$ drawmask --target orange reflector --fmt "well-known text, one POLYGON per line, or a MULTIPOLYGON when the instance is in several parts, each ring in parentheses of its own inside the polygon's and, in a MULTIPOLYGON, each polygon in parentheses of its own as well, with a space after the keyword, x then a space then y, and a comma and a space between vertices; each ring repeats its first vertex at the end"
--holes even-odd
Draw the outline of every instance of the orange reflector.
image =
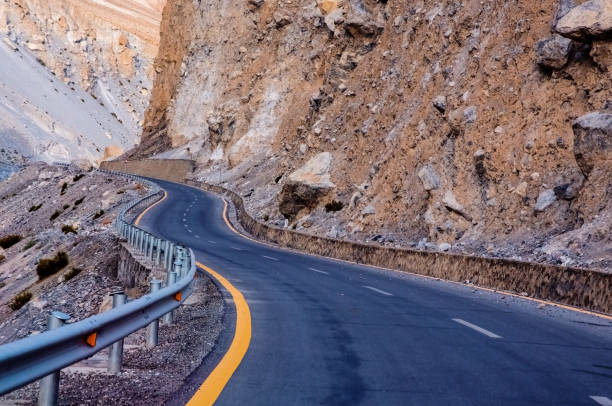
POLYGON ((86 343, 91 347, 95 347, 96 343, 97 333, 92 333, 86 337, 86 343))
POLYGON ((175 300, 180 302, 182 297, 182 293, 180 292, 179 292, 175 294, 175 300))
POLYGON ((197 277, 197 273, 194 273, 194 279, 198 278, 197 277))

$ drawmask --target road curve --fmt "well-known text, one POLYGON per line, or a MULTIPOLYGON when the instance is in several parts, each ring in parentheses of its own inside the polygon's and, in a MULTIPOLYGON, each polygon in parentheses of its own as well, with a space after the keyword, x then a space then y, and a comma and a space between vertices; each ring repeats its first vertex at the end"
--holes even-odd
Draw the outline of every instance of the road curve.
MULTIPOLYGON (((251 340, 246 354, 217 399, 217 405, 541 405, 612 405, 612 320, 557 308, 461 285, 302 254, 251 241, 232 232, 222 218, 224 203, 219 197, 187 186, 158 181, 168 194, 165 200, 150 210, 141 220, 141 226, 166 238, 179 241, 193 248, 198 261, 217 271, 242 293, 249 307, 251 319, 251 340)), ((235 310, 231 297, 227 294, 227 326, 215 350, 192 375, 171 404, 185 404, 229 349, 235 330, 235 310)))

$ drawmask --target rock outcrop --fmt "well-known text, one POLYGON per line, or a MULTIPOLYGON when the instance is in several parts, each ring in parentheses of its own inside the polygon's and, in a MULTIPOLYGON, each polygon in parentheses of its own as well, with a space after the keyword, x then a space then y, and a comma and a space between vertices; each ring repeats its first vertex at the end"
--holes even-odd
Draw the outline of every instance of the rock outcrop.
POLYGON ((546 39, 536 42, 537 63, 542 67, 559 70, 567 64, 571 51, 572 40, 569 39, 555 33, 554 35, 546 39))
POLYGON ((608 0, 589 0, 572 9, 563 17, 558 21, 555 28, 557 32, 569 38, 581 41, 586 41, 596 39, 610 38, 612 34, 612 3, 608 0))
POLYGON ((574 146, 574 153, 576 161, 585 177, 588 177, 595 166, 608 166, 612 167, 612 113, 602 112, 594 112, 585 115, 577 119, 573 124, 573 130, 575 135, 574 146))
POLYGON ((287 182, 283 185, 283 189, 279 196, 279 210, 285 217, 291 219, 304 209, 312 209, 319 203, 320 199, 329 193, 336 185, 330 181, 330 174, 332 162, 332 155, 328 152, 323 152, 313 157, 301 168, 289 175, 287 182))
MULTIPOLYGON (((448 243, 454 251, 539 260, 549 257, 539 248, 586 224, 599 228, 610 180, 603 169, 593 169, 586 180, 574 155, 572 121, 595 109, 604 110, 612 92, 612 70, 608 68, 611 53, 605 17, 609 2, 558 0, 519 3, 510 7, 507 1, 452 0, 395 2, 368 0, 324 0, 300 2, 205 0, 173 0, 182 7, 167 8, 163 19, 190 21, 171 32, 162 32, 163 54, 183 58, 170 59, 177 75, 159 75, 149 116, 147 138, 160 143, 150 150, 163 157, 178 156, 197 161, 196 178, 233 188, 246 198, 248 209, 259 219, 278 226, 286 225, 287 215, 298 229, 308 223, 308 232, 364 241, 381 234, 403 247, 426 239, 425 247, 448 243), (330 175, 336 187, 326 195, 290 182, 288 177, 321 150, 334 155, 330 175), (550 189, 556 200, 542 211, 534 210, 541 192, 550 189), (330 198, 346 203, 341 211, 326 212, 323 202, 330 198), (446 191, 451 191, 463 214, 443 202, 446 191), (593 4, 603 7, 593 14, 593 4), (570 21, 579 22, 566 31, 570 21), (188 18, 183 11, 193 9, 188 18)), ((563 246, 579 264, 607 264, 589 251, 591 244, 563 246)))

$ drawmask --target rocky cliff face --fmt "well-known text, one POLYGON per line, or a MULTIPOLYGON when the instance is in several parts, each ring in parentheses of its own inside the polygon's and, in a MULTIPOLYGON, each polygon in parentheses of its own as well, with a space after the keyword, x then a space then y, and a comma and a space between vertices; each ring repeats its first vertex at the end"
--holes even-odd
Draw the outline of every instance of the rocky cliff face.
POLYGON ((157 63, 173 66, 155 84, 146 125, 150 141, 146 154, 196 159, 199 167, 198 177, 216 183, 221 182, 241 192, 260 220, 334 237, 377 241, 388 244, 559 262, 606 268, 612 266, 609 229, 612 224, 609 111, 612 106, 612 50, 609 0, 543 0, 538 2, 455 0, 429 1, 319 0, 245 0, 239 3, 223 0, 170 0, 164 18, 161 55, 170 55, 157 63), (321 194, 305 180, 303 165, 329 168, 329 187, 321 194), (311 160, 330 155, 329 166, 311 160), (186 17, 188 24, 172 23, 186 17))
MULTIPOLYGON (((0 32, 4 45, 24 54, 29 54, 73 92, 82 90, 87 96, 72 97, 78 101, 91 102, 103 108, 116 124, 106 126, 100 133, 109 133, 108 138, 118 137, 105 152, 101 143, 85 151, 80 150, 64 139, 79 138, 79 130, 69 129, 58 143, 63 146, 63 153, 45 154, 32 144, 45 135, 21 130, 14 138, 19 140, 16 150, 35 159, 45 159, 68 160, 77 158, 98 159, 106 155, 115 155, 134 145, 141 128, 155 73, 152 67, 159 43, 159 27, 165 0, 129 0, 125 1, 107 0, 50 0, 43 2, 32 0, 1 0, 0 5, 0 32)), ((47 121, 59 121, 60 116, 47 120, 44 113, 50 107, 41 105, 42 115, 37 114, 36 121, 46 123, 35 127, 43 133, 55 133, 47 121)), ((14 130, 13 125, 2 122, 2 131, 14 130)), ((24 121, 18 114, 8 113, 15 116, 14 122, 24 121)), ((103 118, 97 117, 90 120, 101 122, 103 118)), ((69 123, 61 122, 62 126, 69 127, 69 123)))

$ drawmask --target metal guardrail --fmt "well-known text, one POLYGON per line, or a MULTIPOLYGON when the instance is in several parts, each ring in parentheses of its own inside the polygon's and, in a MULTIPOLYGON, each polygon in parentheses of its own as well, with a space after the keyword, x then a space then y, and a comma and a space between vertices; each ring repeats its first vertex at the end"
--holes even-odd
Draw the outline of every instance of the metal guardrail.
POLYGON ((64 324, 69 316, 53 311, 48 318, 48 331, 0 346, 0 396, 42 378, 39 399, 39 404, 52 405, 56 403, 59 383, 59 369, 89 357, 112 344, 109 356, 109 371, 114 374, 121 370, 123 338, 143 327, 147 327, 147 346, 156 346, 159 318, 168 324, 173 322, 172 311, 180 306, 190 296, 196 271, 196 263, 193 251, 174 242, 160 238, 136 226, 128 219, 129 212, 142 205, 148 205, 160 198, 160 186, 142 177, 111 171, 97 170, 101 172, 147 183, 151 189, 147 195, 127 204, 120 212, 115 223, 116 231, 133 247, 158 265, 163 265, 167 271, 165 287, 161 288, 161 281, 151 280, 151 293, 128 302, 123 292, 116 292, 113 296, 113 309, 74 323, 64 324))

